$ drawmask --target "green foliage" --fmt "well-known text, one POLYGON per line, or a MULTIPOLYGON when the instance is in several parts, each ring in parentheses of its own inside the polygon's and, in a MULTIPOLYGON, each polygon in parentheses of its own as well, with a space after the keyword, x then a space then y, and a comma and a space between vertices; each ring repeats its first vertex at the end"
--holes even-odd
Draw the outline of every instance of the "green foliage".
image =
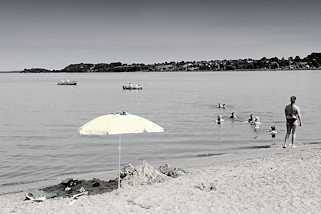
POLYGON ((161 63, 155 63, 147 65, 140 63, 135 63, 128 65, 120 62, 93 64, 84 63, 76 64, 71 64, 60 70, 50 70, 39 68, 24 69, 22 72, 30 73, 33 72, 82 72, 125 72, 148 71, 211 71, 234 70, 254 70, 279 69, 283 70, 292 69, 321 69, 321 53, 311 53, 311 54, 302 59, 298 56, 287 58, 289 59, 274 57, 270 58, 264 57, 258 60, 252 59, 251 58, 234 60, 221 60, 199 61, 181 61, 179 62, 173 61, 161 63))

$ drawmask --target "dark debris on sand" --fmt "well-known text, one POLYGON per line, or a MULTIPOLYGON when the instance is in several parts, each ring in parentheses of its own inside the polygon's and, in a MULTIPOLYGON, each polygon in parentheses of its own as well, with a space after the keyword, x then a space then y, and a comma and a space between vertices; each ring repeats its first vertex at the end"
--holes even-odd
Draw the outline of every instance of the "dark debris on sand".
MULTIPOLYGON (((71 178, 67 178, 61 182, 61 183, 44 188, 31 190, 26 193, 26 199, 42 201, 43 200, 55 197, 69 197, 76 198, 82 195, 93 195, 100 194, 113 191, 118 189, 118 177, 112 180, 106 181, 95 178, 88 180, 78 180, 71 178)), ((145 162, 142 166, 143 174, 143 182, 150 179, 161 175, 170 177, 175 178, 180 176, 186 173, 186 171, 179 168, 171 167, 167 164, 160 166, 158 170, 154 170, 150 165, 145 162)), ((121 176, 122 181, 128 179, 126 180, 135 179, 140 173, 140 167, 136 168, 131 165, 130 171, 126 170, 128 167, 123 170, 121 176)), ((154 184, 154 181, 149 182, 154 184)))
POLYGON ((63 181, 59 184, 40 189, 46 192, 48 192, 55 193, 57 197, 72 197, 77 194, 81 193, 81 188, 84 188, 85 191, 88 191, 88 195, 92 195, 101 194, 106 192, 110 192, 117 189, 118 185, 118 181, 117 179, 106 181, 101 180, 96 178, 94 178, 90 180, 75 180, 71 178, 68 178, 63 181))
POLYGON ((182 175, 187 173, 186 171, 180 168, 172 167, 168 165, 170 164, 164 164, 159 167, 159 170, 161 173, 173 178, 176 178, 182 175))

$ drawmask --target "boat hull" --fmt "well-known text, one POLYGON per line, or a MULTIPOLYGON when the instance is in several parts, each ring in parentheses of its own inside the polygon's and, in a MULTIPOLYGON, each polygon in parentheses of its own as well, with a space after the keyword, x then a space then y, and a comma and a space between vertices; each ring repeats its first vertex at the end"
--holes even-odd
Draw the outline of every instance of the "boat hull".
POLYGON ((70 85, 74 86, 78 84, 76 83, 57 83, 57 85, 70 85))
POLYGON ((141 90, 144 88, 142 87, 133 87, 123 86, 123 90, 141 90))

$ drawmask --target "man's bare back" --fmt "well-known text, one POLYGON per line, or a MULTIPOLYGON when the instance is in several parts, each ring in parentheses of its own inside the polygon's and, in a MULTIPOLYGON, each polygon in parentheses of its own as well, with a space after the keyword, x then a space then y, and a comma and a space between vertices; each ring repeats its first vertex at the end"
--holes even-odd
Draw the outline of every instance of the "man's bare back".
POLYGON ((285 114, 287 122, 290 125, 296 125, 297 127, 298 123, 298 119, 300 112, 300 110, 298 106, 294 104, 290 104, 285 107, 285 114))
POLYGON ((291 103, 285 107, 286 126, 287 130, 285 137, 285 142, 284 140, 283 148, 286 148, 286 142, 289 137, 291 134, 292 132, 292 146, 294 147, 295 140, 296 136, 296 129, 299 124, 301 127, 301 116, 299 107, 296 104, 295 106, 296 97, 294 96, 293 95, 290 99, 291 103))

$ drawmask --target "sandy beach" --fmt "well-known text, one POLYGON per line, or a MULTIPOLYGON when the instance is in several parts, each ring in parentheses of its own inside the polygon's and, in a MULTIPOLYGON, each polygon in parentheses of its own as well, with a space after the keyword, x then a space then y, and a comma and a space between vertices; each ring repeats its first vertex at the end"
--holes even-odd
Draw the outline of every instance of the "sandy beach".
POLYGON ((59 198, 51 199, 41 202, 24 201, 24 192, 0 196, 0 214, 15 213, 64 213, 68 214, 77 213, 81 214, 90 213, 321 213, 321 154, 319 145, 299 145, 296 149, 274 147, 270 149, 260 149, 219 157, 209 157, 189 161, 186 165, 190 164, 191 168, 187 168, 189 173, 177 178, 173 178, 163 183, 131 187, 99 195, 83 196, 73 202, 71 198, 59 198))

